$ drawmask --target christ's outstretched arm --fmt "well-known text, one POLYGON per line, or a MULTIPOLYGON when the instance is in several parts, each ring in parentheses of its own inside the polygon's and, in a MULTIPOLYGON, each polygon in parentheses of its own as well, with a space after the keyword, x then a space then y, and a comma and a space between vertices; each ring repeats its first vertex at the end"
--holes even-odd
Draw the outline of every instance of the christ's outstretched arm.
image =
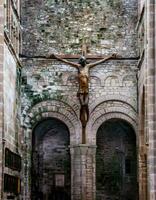
POLYGON ((91 68, 97 65, 102 63, 103 62, 108 60, 112 58, 116 58, 116 54, 113 54, 110 56, 105 57, 105 58, 93 63, 87 64, 87 67, 90 68, 91 68))
POLYGON ((54 58, 56 58, 58 60, 63 62, 64 63, 71 65, 73 67, 77 68, 78 69, 80 65, 77 63, 71 62, 65 59, 63 59, 60 57, 54 54, 53 53, 54 58))

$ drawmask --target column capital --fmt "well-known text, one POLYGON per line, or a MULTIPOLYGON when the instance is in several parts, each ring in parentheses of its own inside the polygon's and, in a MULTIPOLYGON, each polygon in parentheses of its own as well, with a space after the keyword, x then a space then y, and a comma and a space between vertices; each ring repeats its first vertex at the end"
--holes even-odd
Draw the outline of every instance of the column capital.
POLYGON ((71 145, 69 146, 71 154, 77 154, 82 155, 93 154, 94 155, 96 151, 96 147, 98 146, 94 145, 82 144, 77 144, 79 145, 71 145))

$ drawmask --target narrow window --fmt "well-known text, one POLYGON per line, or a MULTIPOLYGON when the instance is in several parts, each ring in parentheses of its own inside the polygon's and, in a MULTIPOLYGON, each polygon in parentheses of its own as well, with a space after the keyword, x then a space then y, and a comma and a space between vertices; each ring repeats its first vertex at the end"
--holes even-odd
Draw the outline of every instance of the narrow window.
POLYGON ((13 176, 6 174, 4 174, 4 192, 11 193, 12 193, 16 195, 20 193, 20 181, 19 177, 13 176))

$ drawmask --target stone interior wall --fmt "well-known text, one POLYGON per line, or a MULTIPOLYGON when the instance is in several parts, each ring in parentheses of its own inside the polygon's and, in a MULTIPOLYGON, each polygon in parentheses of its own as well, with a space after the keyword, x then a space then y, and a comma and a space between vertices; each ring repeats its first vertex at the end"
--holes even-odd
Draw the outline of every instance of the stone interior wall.
POLYGON ((145 1, 143 0, 139 0, 138 3, 138 9, 140 15, 145 4, 145 1))
POLYGON ((150 126, 150 125, 153 120, 154 119, 150 119, 150 116, 153 116, 152 111, 153 113, 153 107, 150 109, 149 107, 153 105, 155 109, 155 107, 154 103, 150 103, 150 100, 153 101, 153 98, 150 98, 150 96, 153 96, 152 87, 154 87, 155 83, 153 82, 153 78, 154 74, 150 68, 148 67, 150 66, 154 68, 155 68, 155 65, 151 64, 150 61, 155 61, 153 60, 155 59, 151 58, 152 53, 150 50, 155 48, 151 47, 154 43, 152 35, 152 33, 154 29, 154 24, 150 23, 153 22, 153 15, 154 13, 152 9, 154 9, 154 5, 153 4, 149 5, 149 1, 140 1, 139 8, 139 16, 138 29, 139 41, 140 39, 142 44, 143 45, 139 46, 140 50, 140 56, 138 76, 138 88, 139 92, 138 96, 139 114, 139 133, 140 137, 139 148, 140 149, 139 154, 139 180, 140 184, 139 193, 140 199, 146 200, 152 198, 156 198, 151 194, 150 190, 150 186, 148 183, 148 173, 150 172, 149 167, 149 156, 152 155, 152 151, 149 150, 150 146, 154 146, 150 143, 150 131, 154 129, 150 126), (150 42, 151 40, 150 45, 149 44, 149 40, 150 42), (151 195, 153 197, 150 197, 150 193, 151 195), (150 152, 150 155, 147 154, 150 152))
MULTIPOLYGON (((124 113, 124 116, 130 117, 134 123, 136 123, 137 99, 137 53, 137 37, 136 33, 137 9, 137 0, 116 0, 76 1, 72 1, 68 0, 64 1, 23 0, 21 9, 22 17, 23 42, 22 51, 23 57, 22 82, 21 86, 22 94, 22 124, 27 130, 31 125, 25 119, 31 118, 29 114, 35 105, 48 101, 55 101, 59 106, 61 101, 65 105, 59 108, 47 107, 45 110, 41 108, 41 116, 45 114, 50 115, 50 112, 60 113, 64 111, 65 106, 69 106, 71 114, 67 113, 67 117, 71 121, 77 117, 77 121, 79 121, 79 102, 77 96, 78 85, 77 70, 54 59, 46 59, 42 57, 53 53, 64 54, 81 54, 81 50, 82 44, 87 44, 87 53, 91 55, 101 55, 114 53, 118 53, 123 59, 110 60, 93 68, 90 70, 89 91, 89 108, 91 119, 90 124, 94 123, 96 119, 108 113, 124 113), (99 110, 99 105, 104 106, 99 110)), ((91 176, 90 168, 94 171, 94 166, 90 167, 87 173, 85 163, 83 166, 86 177, 78 177, 74 180, 74 184, 71 188, 79 194, 72 199, 81 199, 81 189, 83 190, 84 200, 87 194, 87 200, 93 199, 92 195, 95 190, 94 181, 90 184, 89 182, 93 175, 91 176), (85 183, 85 178, 88 181, 85 189, 80 187, 85 183), (80 181, 84 181, 82 185, 80 181)), ((74 129, 76 135, 70 144, 81 144, 81 132, 79 127, 74 129)), ((87 141, 91 144, 97 144, 91 130, 87 135, 87 141)), ((26 137, 25 142, 31 146, 31 137, 26 137)), ((95 62, 92 58, 89 62, 95 62)), ((72 62, 79 62, 73 59, 72 62)))
POLYGON ((135 134, 133 130, 130 125, 125 122, 121 120, 112 119, 104 123, 99 129, 97 135, 97 143, 96 166, 96 178, 97 196, 97 200, 106 199, 115 200, 120 199, 133 200, 137 200, 137 172, 136 168, 137 166, 136 161, 137 163, 136 152, 136 139, 135 134))
POLYGON ((56 1, 50 0, 38 0, 34 1, 30 0, 22 1, 22 10, 21 12, 22 16, 23 38, 23 44, 22 53, 26 55, 36 56, 54 53, 77 54, 81 53, 81 49, 82 43, 86 43, 89 48, 88 50, 89 54, 107 54, 111 52, 116 52, 125 57, 136 57, 137 53, 136 42, 137 42, 136 37, 135 27, 137 20, 137 0, 99 0, 93 1, 87 0, 83 1, 71 0, 64 1, 60 0, 56 1))
MULTIPOLYGON (((3 158, 3 140, 2 142, 3 134, 3 110, 4 106, 3 97, 3 67, 4 51, 4 41, 3 28, 4 16, 4 12, 3 3, 1 0, 0 5, 0 22, 1 20, 0 29, 0 139, 1 137, 0 146, 0 160, 4 159, 3 158)), ((2 179, 3 170, 2 161, 0 164, 0 182, 4 181, 2 179)), ((0 186, 0 191, 2 191, 3 187, 1 183, 0 186)), ((1 196, 0 194, 0 198, 1 200, 1 196)))
MULTIPOLYGON (((22 91, 22 110, 23 124, 27 127, 30 125, 25 122, 25 118, 28 114, 29 110, 39 103, 47 101, 56 101, 56 103, 63 102, 70 107, 70 112, 73 113, 72 115, 67 113, 67 117, 72 121, 75 114, 77 117, 77 121, 79 121, 79 102, 77 96, 78 85, 77 76, 77 71, 73 68, 55 60, 41 59, 35 59, 23 59, 23 65, 25 66, 22 71, 22 83, 21 87, 22 91)), ((115 112, 119 107, 121 108, 120 112, 124 112, 126 109, 126 115, 130 116, 136 120, 137 100, 137 82, 136 75, 137 71, 136 66, 137 60, 112 60, 97 66, 90 71, 90 80, 89 91, 90 89, 89 104, 90 116, 93 117, 90 121, 96 121, 97 116, 109 112, 109 108, 114 109, 110 112, 115 112), (107 98, 113 100, 103 104, 104 99, 107 100, 107 98), (94 108, 100 105, 100 104, 104 106, 99 110, 94 108), (127 105, 124 104, 124 102, 128 102, 129 106, 127 111, 127 105), (114 99, 116 102, 114 105, 114 99)), ((74 143, 81 143, 81 131, 76 129, 75 131, 76 135, 74 133, 74 143)), ((90 144, 94 144, 94 137, 91 130, 88 134, 87 140, 90 141, 90 144)), ((58 111, 54 108, 49 108, 47 104, 47 110, 53 112, 53 110, 56 112, 63 112, 63 107, 58 108, 58 111)), ((90 179, 90 172, 88 169, 87 186, 91 188, 89 183, 90 179)), ((86 200, 92 199, 92 196, 90 194, 91 190, 88 189, 88 194, 89 198, 86 200)), ((31 144, 30 140, 26 140, 27 144, 31 144)), ((46 108, 45 110, 41 108, 41 112, 46 112, 46 108)), ((77 183, 78 189, 74 189, 79 191, 79 187, 77 183)), ((73 62, 77 62, 77 60, 72 60, 73 62)), ((92 62, 95 60, 90 60, 88 61, 92 62)), ((70 144, 72 144, 73 140, 70 144)), ((95 186, 94 191, 95 193, 95 186)))
MULTIPOLYGON (((4 83, 3 87, 4 91, 3 96, 4 94, 4 134, 3 138, 4 142, 4 151, 6 147, 7 148, 11 149, 9 150, 18 154, 21 153, 21 149, 22 143, 21 145, 20 118, 20 86, 19 88, 20 80, 20 70, 14 58, 8 48, 7 45, 4 45, 4 55, 5 53, 4 62, 4 83)), ((18 177, 20 176, 20 175, 19 171, 13 170, 7 167, 5 167, 5 163, 3 163, 4 165, 4 173, 18 177)), ((4 197, 6 200, 8 195, 12 196, 13 199, 17 195, 10 193, 4 193, 4 197)), ((2 161, 5 161, 4 157, 2 161)))
MULTIPOLYGON (((151 115, 151 110, 147 107, 150 105, 148 97, 151 95, 151 91, 152 91, 151 87, 153 82, 151 78, 149 79, 148 77, 150 73, 151 75, 151 71, 147 65, 147 64, 151 58, 151 53, 150 51, 150 56, 147 54, 148 50, 148 46, 147 41, 149 41, 148 37, 149 38, 151 39, 151 33, 149 33, 150 29, 147 24, 151 24, 151 23, 147 21, 153 18, 149 17, 150 12, 151 11, 147 9, 147 7, 148 1, 140 1, 139 8, 139 19, 137 29, 138 27, 139 43, 142 45, 139 45, 140 51, 139 71, 138 72, 138 88, 139 92, 138 96, 139 114, 139 133, 140 137, 139 148, 140 149, 139 154, 139 182, 141 183, 139 189, 139 193, 140 199, 146 200, 150 198, 149 194, 148 177, 148 159, 149 141, 150 135, 149 137, 149 132, 151 129, 148 121, 152 121, 153 120, 149 119, 149 115, 151 115), (150 80, 149 83, 148 85, 148 80, 150 80)), ((153 8, 153 4, 151 7, 149 6, 148 8, 153 8)), ((153 41, 151 43, 153 46, 153 41)), ((152 66, 150 63, 149 66, 151 65, 152 66)), ((153 31, 153 26, 152 29, 153 31)))
POLYGON ((2 187, 0 199, 15 199, 20 197, 16 194, 21 191, 18 189, 18 185, 15 185, 17 193, 10 191, 11 183, 8 183, 9 191, 6 192, 6 188, 4 186, 6 182, 4 177, 4 173, 10 176, 14 179, 15 178, 20 180, 20 170, 14 169, 13 170, 15 162, 11 161, 11 166, 6 166, 5 159, 6 159, 5 154, 5 148, 8 148, 12 153, 20 155, 21 153, 22 140, 21 140, 20 117, 20 77, 21 73, 20 68, 20 63, 18 54, 19 52, 19 44, 20 32, 19 28, 20 24, 19 19, 19 0, 15 1, 9 1, 2 1, 1 9, 0 14, 1 18, 3 16, 0 20, 1 24, 0 43, 3 42, 3 48, 1 48, 1 53, 3 52, 3 56, 1 55, 0 59, 2 63, 1 68, 2 69, 1 73, 1 82, 3 79, 3 84, 1 84, 1 88, 3 91, 0 96, 3 103, 3 109, 1 106, 1 118, 2 134, 1 138, 2 144, 1 144, 3 156, 1 160, 2 168, 2 173, 1 178, 3 179, 1 183, 2 187))
MULTIPOLYGON (((137 15, 137 1, 133 0, 133 1, 122 0, 118 1, 114 0, 110 1, 104 0, 93 1, 51 1, 53 0, 45 1, 34 1, 26 0, 22 2, 22 7, 21 11, 23 32, 23 40, 22 53, 26 56, 43 56, 51 54, 51 53, 80 54, 82 43, 86 43, 88 46, 88 54, 105 54, 117 52, 121 57, 137 57, 136 39, 137 37, 135 30, 137 15)), ((24 67, 22 71, 23 80, 22 87, 23 96, 22 101, 23 116, 25 117, 27 110, 37 103, 47 99, 58 99, 73 105, 80 105, 76 96, 78 87, 77 76, 76 78, 77 73, 75 69, 65 65, 62 63, 54 60, 40 59, 34 58, 32 59, 26 58, 22 60, 24 67)), ((97 99, 104 97, 107 95, 114 95, 115 98, 117 95, 129 97, 134 102, 133 105, 136 109, 137 104, 136 75, 136 60, 129 60, 110 61, 91 69, 90 88, 90 103, 96 105, 97 99)), ((79 115, 79 110, 76 110, 77 115, 79 115)), ((77 60, 73 60, 74 62, 78 62, 77 60)))
POLYGON ((16 110, 16 63, 14 59, 8 49, 6 45, 5 44, 4 54, 5 52, 4 67, 5 65, 4 72, 4 112, 4 126, 6 138, 7 142, 11 145, 16 143, 15 139, 16 141, 15 133, 16 135, 15 128, 16 110))
POLYGON ((55 197, 50 197, 50 195, 54 195, 54 190, 56 194, 57 189, 61 193, 66 192, 66 195, 70 196, 70 158, 68 144, 69 146, 69 132, 67 128, 61 121, 54 119, 47 119, 36 126, 33 137, 32 163, 32 195, 31 200, 38 198, 43 199, 52 199, 55 197), (65 176, 61 180, 58 176, 63 176, 61 175, 65 176), (57 176, 60 180, 57 182, 57 176))
MULTIPOLYGON (((27 59, 22 61, 25 66, 22 71, 22 111, 23 117, 25 117, 27 110, 34 106, 36 104, 42 101, 53 99, 64 102, 71 106, 79 118, 79 104, 77 96, 78 86, 77 75, 77 71, 73 68, 55 60, 33 59, 27 60, 27 59)), ((137 108, 137 91, 136 84, 137 86, 136 72, 137 74, 136 65, 136 61, 124 60, 126 61, 110 61, 106 63, 97 66, 91 69, 90 76, 90 86, 89 103, 90 111, 101 102, 107 97, 112 96, 112 98, 118 99, 120 95, 121 96, 130 102, 135 109, 137 108)))

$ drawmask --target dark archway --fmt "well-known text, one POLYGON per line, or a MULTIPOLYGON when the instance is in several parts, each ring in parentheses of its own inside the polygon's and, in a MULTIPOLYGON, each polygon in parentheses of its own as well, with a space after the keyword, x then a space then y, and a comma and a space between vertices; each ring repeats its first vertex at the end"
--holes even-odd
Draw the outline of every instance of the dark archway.
POLYGON ((97 143, 96 166, 96 178, 97 196, 97 200, 136 200, 138 195, 137 178, 137 165, 136 142, 136 138, 135 133, 132 127, 126 121, 119 119, 112 119, 103 123, 98 130, 97 135, 97 143))
POLYGON ((69 135, 69 131, 67 127, 64 123, 57 119, 53 118, 49 118, 44 120, 37 124, 33 131, 32 142, 32 162, 31 179, 32 191, 31 200, 70 200, 70 189, 71 185, 70 180, 70 163, 69 142, 70 138, 69 135))

